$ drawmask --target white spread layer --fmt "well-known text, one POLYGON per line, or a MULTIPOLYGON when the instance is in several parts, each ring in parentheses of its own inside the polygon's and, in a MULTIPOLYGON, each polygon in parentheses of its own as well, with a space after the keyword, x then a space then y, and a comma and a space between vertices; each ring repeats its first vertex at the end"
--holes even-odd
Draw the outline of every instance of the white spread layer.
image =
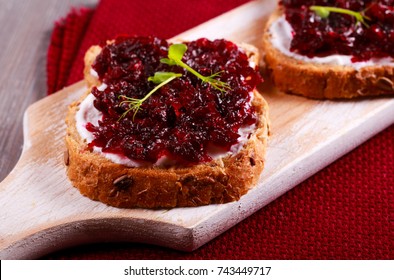
MULTIPOLYGON (((76 127, 80 137, 89 143, 94 140, 94 135, 86 129, 86 124, 90 122, 97 127, 98 121, 102 119, 102 113, 95 108, 93 104, 95 98, 91 92, 81 103, 76 114, 76 127)), ((253 125, 242 127, 238 130, 240 136, 238 139, 238 143, 233 145, 229 151, 225 152, 215 147, 211 147, 208 154, 214 159, 218 159, 229 155, 236 154, 240 151, 242 147, 248 140, 251 133, 256 129, 256 125, 254 123, 253 125)), ((102 152, 102 149, 94 146, 93 151, 102 155, 113 162, 116 163, 132 167, 138 167, 150 165, 150 163, 146 164, 132 160, 124 156, 117 154, 105 152, 102 152)), ((158 161, 152 165, 156 166, 166 166, 173 165, 176 163, 167 157, 163 156, 157 160, 158 161)), ((97 88, 102 91, 107 87, 106 83, 97 88)), ((251 96, 253 99, 253 92, 251 92, 251 96)))
POLYGON ((90 74, 95 78, 99 78, 98 73, 92 68, 90 68, 90 74))
POLYGON ((350 66, 358 70, 363 67, 377 65, 383 65, 394 66, 394 59, 390 57, 384 58, 374 58, 367 61, 351 63, 351 56, 347 55, 332 55, 324 57, 316 57, 310 58, 290 51, 290 46, 292 38, 292 33, 293 29, 287 20, 286 20, 284 15, 273 22, 269 30, 271 37, 271 42, 273 46, 286 55, 295 59, 307 62, 325 64, 346 66, 350 66))

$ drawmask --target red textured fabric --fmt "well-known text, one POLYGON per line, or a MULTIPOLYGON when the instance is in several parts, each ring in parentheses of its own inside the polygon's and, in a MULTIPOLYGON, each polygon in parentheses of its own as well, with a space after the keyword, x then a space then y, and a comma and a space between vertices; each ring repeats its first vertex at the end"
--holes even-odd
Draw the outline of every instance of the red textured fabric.
MULTIPOLYGON (((223 234, 194 252, 187 253, 145 244, 119 243, 86 245, 57 252, 44 257, 46 259, 393 259, 393 224, 394 162, 394 127, 393 125, 318 173, 223 234)), ((204 0, 183 1, 181 6, 178 1, 129 1, 101 0, 88 24, 84 18, 86 32, 81 40, 69 40, 75 45, 69 46, 61 39, 68 30, 74 30, 67 24, 55 27, 52 43, 48 53, 48 69, 58 69, 59 72, 48 75, 48 88, 54 84, 54 79, 64 82, 56 75, 67 76, 66 83, 72 83, 82 78, 82 62, 83 54, 90 45, 110 38, 120 33, 132 33, 165 37, 170 37, 246 2, 245 0, 212 1, 204 0), (74 64, 63 63, 58 59, 72 61, 74 64)), ((82 36, 79 32, 74 29, 75 36, 82 36)), ((67 32, 71 38, 73 32, 67 32)), ((60 82, 55 84, 63 86, 60 82)))
POLYGON ((94 10, 84 8, 76 9, 74 8, 65 18, 56 22, 51 38, 50 45, 48 49, 47 70, 47 93, 50 94, 59 90, 65 86, 67 82, 71 69, 72 64, 75 58, 89 22, 94 10))

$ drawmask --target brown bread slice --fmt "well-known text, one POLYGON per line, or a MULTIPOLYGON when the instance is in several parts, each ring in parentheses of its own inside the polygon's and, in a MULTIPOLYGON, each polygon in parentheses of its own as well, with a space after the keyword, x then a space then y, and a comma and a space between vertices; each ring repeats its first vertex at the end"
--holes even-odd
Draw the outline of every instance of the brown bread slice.
POLYGON ((277 88, 284 92, 305 96, 310 98, 323 99, 353 98, 363 96, 394 95, 394 67, 388 66, 368 66, 357 70, 349 66, 331 65, 306 62, 295 59, 284 54, 273 46, 271 42, 271 35, 269 29, 272 23, 282 15, 283 11, 278 8, 270 17, 267 23, 263 37, 263 48, 265 52, 264 59, 271 77, 277 88))
MULTIPOLYGON (((224 203, 237 200, 257 183, 264 166, 264 159, 268 136, 268 106, 261 94, 254 90, 254 97, 252 103, 259 117, 256 129, 238 154, 225 157, 221 159, 184 168, 180 167, 165 168, 156 166, 146 167, 129 167, 114 163, 101 155, 90 150, 85 142, 77 132, 75 116, 80 104, 90 91, 90 90, 79 100, 70 105, 66 120, 67 127, 66 144, 68 151, 68 164, 67 173, 73 185, 84 195, 94 200, 98 200, 111 206, 129 208, 135 207, 148 208, 167 208, 187 206, 197 206, 216 203, 224 203)), ((100 47, 94 46, 87 53, 85 57, 85 79, 90 86, 98 85, 99 81, 90 72, 90 66, 100 51, 100 47)), ((257 64, 258 60, 258 52, 253 46, 241 45, 247 49, 250 59, 257 64)))

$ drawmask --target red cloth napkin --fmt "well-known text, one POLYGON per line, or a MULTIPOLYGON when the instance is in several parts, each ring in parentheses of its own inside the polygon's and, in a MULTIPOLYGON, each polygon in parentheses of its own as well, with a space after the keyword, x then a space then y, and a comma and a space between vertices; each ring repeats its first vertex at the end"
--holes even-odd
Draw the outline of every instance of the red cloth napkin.
MULTIPOLYGON (((44 257, 51 259, 393 259, 392 223, 394 176, 394 125, 387 129, 304 182, 223 234, 194 252, 187 253, 145 244, 119 243, 86 245, 57 252, 44 257)), ((246 2, 246 0, 232 0, 154 1, 102 0, 95 10, 75 9, 64 19, 56 24, 48 53, 48 91, 52 92, 64 86, 82 79, 83 55, 89 46, 123 33, 160 36, 164 38, 168 38, 246 2)))

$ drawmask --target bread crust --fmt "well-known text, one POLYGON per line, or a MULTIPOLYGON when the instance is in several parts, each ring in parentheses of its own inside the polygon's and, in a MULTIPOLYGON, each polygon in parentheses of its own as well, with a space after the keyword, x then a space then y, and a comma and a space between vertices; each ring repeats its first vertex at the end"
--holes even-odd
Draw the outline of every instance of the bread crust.
POLYGON ((362 96, 394 95, 394 67, 388 66, 374 66, 364 67, 358 70, 348 66, 321 64, 306 62, 295 59, 284 54, 273 46, 271 42, 271 35, 269 31, 270 25, 284 13, 281 9, 277 9, 270 17, 265 28, 263 39, 263 48, 265 52, 264 59, 271 77, 275 85, 278 89, 287 93, 295 94, 317 99, 325 99, 354 98, 362 96))
MULTIPOLYGON (((97 200, 112 206, 126 208, 140 207, 145 208, 162 208, 185 207, 229 202, 237 200, 256 184, 264 167, 264 157, 267 144, 269 123, 268 118, 268 105, 262 96, 255 90, 252 102, 258 116, 257 128, 242 148, 239 153, 206 163, 203 163, 189 167, 176 167, 166 168, 157 166, 143 167, 129 167, 114 163, 101 155, 90 150, 86 142, 80 136, 77 130, 75 116, 83 99, 90 93, 90 88, 82 98, 70 105, 66 119, 67 129, 66 139, 67 155, 67 174, 73 185, 84 195, 92 199, 97 200)), ((90 56, 98 54, 96 47, 84 57, 87 64, 84 73, 90 86, 97 85, 98 80, 90 74, 90 66, 93 61, 90 56)), ((257 49, 255 53, 249 55, 253 60, 258 61, 257 49)))
POLYGON ((91 67, 96 57, 101 51, 101 47, 97 45, 94 45, 89 48, 85 54, 84 59, 84 71, 83 69, 84 78, 87 84, 88 88, 90 88, 94 86, 98 86, 100 82, 99 81, 97 76, 93 75, 92 76, 91 67))

